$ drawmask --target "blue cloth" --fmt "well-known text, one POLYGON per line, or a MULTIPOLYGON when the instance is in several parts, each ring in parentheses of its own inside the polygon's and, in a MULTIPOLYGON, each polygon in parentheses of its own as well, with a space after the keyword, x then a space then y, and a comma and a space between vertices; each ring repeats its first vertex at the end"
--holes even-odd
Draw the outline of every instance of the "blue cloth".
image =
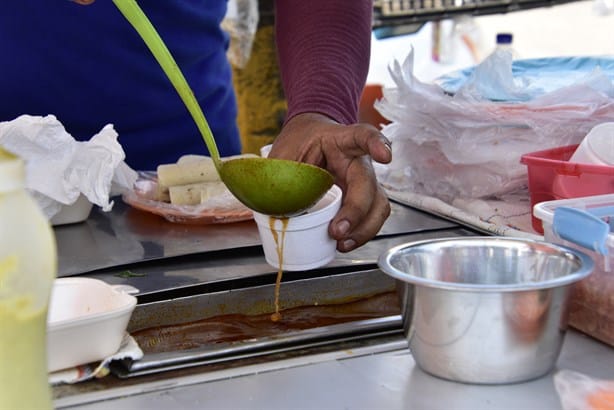
MULTIPOLYGON (((153 170, 158 164, 173 162, 183 154, 206 154, 207 150, 195 124, 174 88, 139 36, 110 0, 98 0, 90 6, 82 6, 66 0, 20 0, 4 2, 0 18, 0 121, 12 120, 22 114, 39 115, 54 114, 77 140, 88 140, 107 123, 112 123, 119 134, 119 141, 127 153, 127 164, 138 170, 153 170)), ((236 122, 236 102, 231 79, 232 71, 225 55, 229 39, 219 26, 227 7, 226 0, 140 0, 139 4, 163 38, 194 92, 209 122, 222 156, 240 154, 240 140, 236 122)))
POLYGON ((492 54, 478 66, 471 67, 444 75, 435 80, 436 84, 440 85, 443 90, 450 94, 455 94, 463 87, 470 85, 479 85, 478 90, 490 90, 482 96, 497 101, 526 101, 584 80, 592 73, 598 70, 614 83, 614 57, 610 56, 582 57, 553 57, 517 60, 512 62, 510 71, 499 55, 492 54), (492 79, 508 79, 518 84, 518 91, 523 97, 505 95, 509 90, 504 89, 500 84, 492 79), (484 73, 476 70, 490 61, 491 65, 487 69, 489 74, 478 77, 475 75, 484 73), (511 97, 505 99, 501 95, 511 97))

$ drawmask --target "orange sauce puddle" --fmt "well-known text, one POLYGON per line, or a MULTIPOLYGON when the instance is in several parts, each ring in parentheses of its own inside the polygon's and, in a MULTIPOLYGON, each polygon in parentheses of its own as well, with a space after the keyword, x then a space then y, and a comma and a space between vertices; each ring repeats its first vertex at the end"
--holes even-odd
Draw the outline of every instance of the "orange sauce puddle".
POLYGON ((281 318, 280 307, 279 303, 280 287, 283 274, 283 266, 284 244, 288 223, 288 218, 276 218, 271 216, 269 219, 269 226, 273 236, 276 245, 276 249, 278 257, 278 270, 274 293, 274 302, 275 312, 270 317, 271 321, 278 322, 281 318), (275 224, 277 220, 281 221, 282 227, 280 236, 275 228, 275 224))
MULTIPOLYGON (((282 338, 288 333, 349 322, 383 317, 400 314, 397 292, 393 290, 377 294, 346 298, 321 304, 317 303, 284 308, 283 319, 274 323, 271 319, 271 313, 240 313, 222 314, 182 323, 181 318, 177 318, 178 323, 154 326, 132 331, 131 334, 146 354, 153 353, 173 352, 200 348, 224 343, 239 344, 250 343, 257 339, 269 337, 282 338)), ((157 317, 150 320, 156 323, 160 320, 157 317)), ((172 310, 168 313, 173 316, 172 310)))

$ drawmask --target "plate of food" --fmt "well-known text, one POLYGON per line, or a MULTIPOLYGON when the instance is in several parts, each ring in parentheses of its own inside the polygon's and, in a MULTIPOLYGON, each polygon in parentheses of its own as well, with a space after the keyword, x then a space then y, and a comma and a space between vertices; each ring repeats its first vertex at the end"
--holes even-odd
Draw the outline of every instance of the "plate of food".
POLYGON ((175 163, 159 165, 156 171, 140 171, 134 189, 123 194, 122 200, 134 208, 152 213, 163 217, 169 221, 176 223, 193 224, 214 224, 238 222, 253 219, 252 211, 236 199, 221 181, 211 158, 198 155, 187 155, 182 157, 175 163))

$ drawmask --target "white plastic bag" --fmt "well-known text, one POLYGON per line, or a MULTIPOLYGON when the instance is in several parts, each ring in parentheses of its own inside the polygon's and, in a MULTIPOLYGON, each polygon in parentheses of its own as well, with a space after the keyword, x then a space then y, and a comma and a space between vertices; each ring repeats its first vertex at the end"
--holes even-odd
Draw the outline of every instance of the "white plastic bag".
POLYGON ((593 378, 581 373, 569 370, 560 370, 555 374, 554 379, 555 387, 561 401, 563 410, 614 410, 614 380, 606 380, 593 378))
POLYGON ((526 101, 494 101, 479 94, 482 90, 500 90, 499 96, 527 97, 536 93, 530 82, 512 76, 512 59, 504 53, 493 53, 476 68, 474 77, 454 95, 447 93, 440 85, 420 82, 413 74, 413 50, 402 64, 394 60, 389 70, 397 87, 383 89, 383 99, 375 103, 376 109, 392 122, 383 128, 383 133, 392 141, 393 159, 390 165, 376 167, 380 181, 390 189, 411 191, 437 197, 448 202, 457 197, 474 198, 500 198, 527 186, 527 169, 519 160, 523 154, 554 147, 578 143, 597 124, 614 120, 614 83, 608 76, 596 69, 569 85, 540 94, 526 101))
POLYGON ((251 54, 252 48, 259 22, 259 9, 258 0, 229 0, 227 13, 221 24, 222 28, 230 35, 230 44, 227 52, 227 56, 232 65, 238 68, 245 68, 251 54))

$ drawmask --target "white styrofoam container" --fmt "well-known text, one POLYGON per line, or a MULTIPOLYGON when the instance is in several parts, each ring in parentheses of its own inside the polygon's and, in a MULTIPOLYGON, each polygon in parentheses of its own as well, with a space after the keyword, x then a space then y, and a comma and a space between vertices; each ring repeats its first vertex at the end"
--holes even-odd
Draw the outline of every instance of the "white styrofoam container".
POLYGON ((342 191, 337 185, 333 185, 317 203, 303 214, 289 218, 285 221, 254 211, 254 217, 261 240, 266 260, 272 267, 279 268, 279 258, 278 250, 282 251, 282 264, 281 269, 291 271, 308 270, 323 266, 333 260, 336 255, 336 242, 328 233, 328 227, 330 222, 341 207, 342 191))
POLYGON ((74 277, 76 278, 60 278, 55 280, 52 290, 47 321, 47 343, 48 371, 51 372, 79 365, 101 360, 117 352, 126 330, 129 320, 137 302, 136 297, 130 294, 138 292, 134 287, 123 285, 110 285, 98 279, 74 277))
POLYGON ((85 221, 88 217, 94 205, 89 201, 85 195, 81 194, 73 204, 69 205, 63 205, 58 213, 52 217, 50 221, 53 226, 57 226, 85 221))
POLYGON ((550 242, 569 246, 583 251, 593 258, 596 263, 595 270, 611 272, 614 262, 614 233, 611 232, 611 228, 614 224, 614 194, 606 194, 593 196, 547 201, 539 203, 534 206, 533 213, 535 217, 541 220, 544 228, 544 239, 550 242), (565 207, 568 212, 563 219, 555 216, 560 214, 565 207))

